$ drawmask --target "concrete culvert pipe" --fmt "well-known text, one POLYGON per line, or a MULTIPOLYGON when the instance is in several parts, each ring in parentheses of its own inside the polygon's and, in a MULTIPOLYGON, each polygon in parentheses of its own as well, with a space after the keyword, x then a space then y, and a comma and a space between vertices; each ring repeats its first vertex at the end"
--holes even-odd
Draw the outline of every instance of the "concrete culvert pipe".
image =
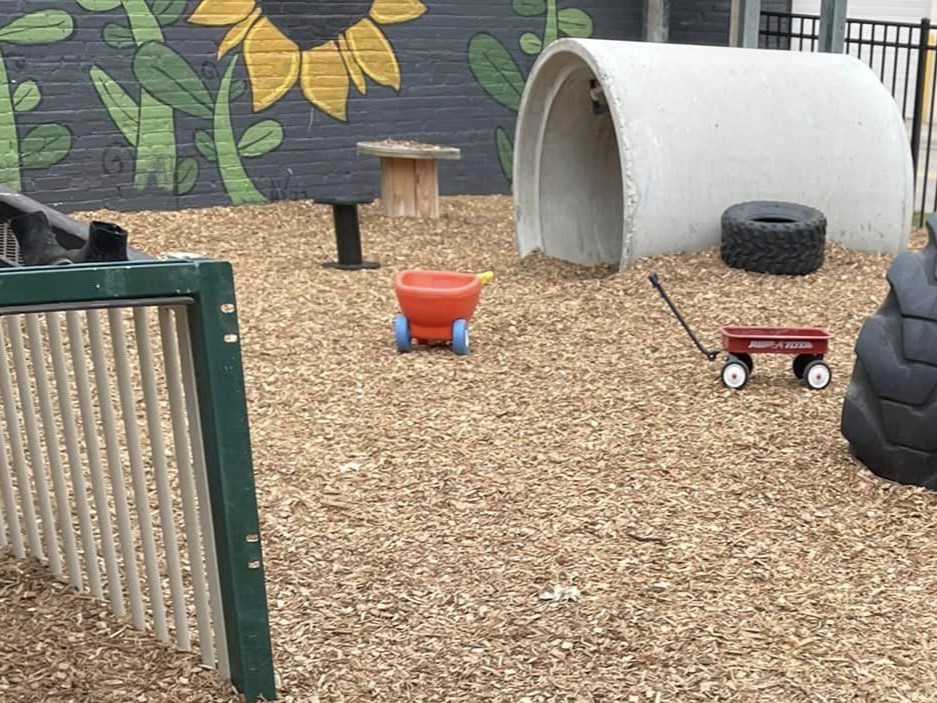
POLYGON ((525 86, 517 123, 513 173, 518 252, 523 256, 538 248, 548 256, 582 264, 618 264, 622 270, 643 256, 702 250, 720 244, 720 215, 732 204, 753 200, 798 202, 821 210, 828 219, 827 239, 860 251, 896 254, 907 247, 913 207, 913 171, 907 131, 894 99, 868 67, 847 55, 616 41, 561 39, 540 55, 525 86))

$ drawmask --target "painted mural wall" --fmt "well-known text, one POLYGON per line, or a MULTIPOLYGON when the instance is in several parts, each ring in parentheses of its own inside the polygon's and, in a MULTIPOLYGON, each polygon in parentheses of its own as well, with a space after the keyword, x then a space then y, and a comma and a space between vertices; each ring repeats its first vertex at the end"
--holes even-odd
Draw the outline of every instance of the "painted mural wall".
MULTIPOLYGON (((713 45, 727 45, 729 38, 729 28, 732 0, 671 0, 670 41, 678 43, 713 45)), ((762 0, 762 11, 791 13, 791 0, 762 0)))
POLYGON ((356 142, 389 138, 414 139, 461 147, 463 160, 440 164, 442 193, 508 193, 514 122, 526 75, 542 48, 561 36, 640 39, 642 0, 173 0, 4 0, 0 10, 0 182, 64 211, 103 207, 118 209, 170 209, 347 195, 375 196, 379 189, 377 160, 356 155, 356 142))

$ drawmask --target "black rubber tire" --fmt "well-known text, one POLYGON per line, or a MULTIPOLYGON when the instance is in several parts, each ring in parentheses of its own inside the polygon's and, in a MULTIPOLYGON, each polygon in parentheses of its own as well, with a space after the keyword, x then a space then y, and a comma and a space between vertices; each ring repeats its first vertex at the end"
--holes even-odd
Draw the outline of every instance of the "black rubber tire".
POLYGON ((753 373, 754 364, 753 359, 751 355, 746 353, 740 353, 734 355, 736 358, 744 363, 748 369, 749 374, 753 373))
POLYGON ((792 363, 792 369, 794 374, 797 379, 803 379, 806 367, 814 360, 823 360, 823 354, 798 354, 794 359, 792 363))
POLYGON ((832 373, 830 367, 826 362, 819 359, 812 359, 807 365, 804 370, 802 379, 805 386, 810 389, 818 391, 826 389, 832 381, 832 373), (825 370, 827 375, 826 382, 820 386, 813 385, 810 378, 812 371, 816 367, 820 367, 825 370))
POLYGON ((849 443, 851 453, 876 475, 895 482, 937 490, 937 343, 937 218, 935 214, 928 222, 928 243, 922 251, 901 253, 886 274, 891 290, 877 312, 864 323, 855 346, 857 359, 844 401, 841 419, 841 431, 849 443))
POLYGON ((754 272, 781 275, 805 275, 818 270, 824 264, 827 221, 823 213, 808 206, 792 203, 768 201, 753 201, 733 205, 722 214, 721 258, 727 266, 754 272))
POLYGON ((733 389, 733 388, 726 380, 725 374, 729 367, 737 365, 741 367, 742 375, 742 380, 740 384, 734 388, 734 390, 740 390, 745 387, 750 379, 750 374, 748 370, 748 366, 741 360, 730 355, 724 364, 720 375, 723 385, 727 388, 733 389))

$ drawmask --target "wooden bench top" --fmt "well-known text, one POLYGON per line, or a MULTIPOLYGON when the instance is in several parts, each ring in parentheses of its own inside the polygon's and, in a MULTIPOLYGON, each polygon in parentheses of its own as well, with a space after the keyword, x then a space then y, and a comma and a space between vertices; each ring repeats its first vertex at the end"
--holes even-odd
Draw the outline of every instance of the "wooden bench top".
POLYGON ((412 141, 386 140, 377 142, 361 142, 357 143, 358 153, 386 158, 417 159, 437 159, 457 160, 461 158, 461 152, 459 148, 428 144, 412 141))

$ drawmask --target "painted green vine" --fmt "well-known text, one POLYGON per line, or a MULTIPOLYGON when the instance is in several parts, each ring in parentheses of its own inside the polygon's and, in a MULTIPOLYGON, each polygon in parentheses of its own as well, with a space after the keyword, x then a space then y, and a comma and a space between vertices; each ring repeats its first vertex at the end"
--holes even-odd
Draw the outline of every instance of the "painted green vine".
MULTIPOLYGON (((205 158, 218 164, 219 172, 226 189, 232 196, 233 204, 261 203, 267 200, 254 186, 243 167, 242 158, 256 158, 277 149, 283 140, 283 129, 279 123, 271 119, 262 120, 247 128, 239 141, 235 138, 230 116, 229 101, 232 91, 232 77, 239 57, 234 55, 225 72, 216 99, 211 133, 201 130, 196 133, 196 144, 205 158)), ((245 86, 241 82, 238 95, 242 94, 245 86)))
MULTIPOLYGON (((469 64, 472 72, 481 87, 498 103, 516 113, 524 90, 525 79, 517 62, 506 47, 490 33, 482 32, 470 39, 468 50, 469 64)), ((562 36, 585 38, 592 36, 594 22, 585 11, 575 7, 558 8, 558 0, 512 0, 513 11, 520 16, 542 19, 542 34, 526 31, 518 38, 518 46, 523 53, 529 56, 537 56, 545 48, 562 36)), ((513 163, 513 144, 511 138, 503 127, 497 126, 495 132, 495 143, 501 169, 508 181, 512 181, 513 163)))
POLYGON ((3 50, 5 46, 31 46, 52 44, 69 38, 74 30, 73 20, 68 13, 57 10, 41 10, 24 15, 0 28, 0 183, 9 188, 22 191, 22 169, 35 169, 48 167, 60 162, 68 155, 72 144, 72 135, 66 127, 57 123, 42 124, 31 128, 20 141, 16 116, 34 110, 41 104, 42 94, 36 81, 27 80, 14 87, 10 79, 3 50))
POLYGON ((236 59, 231 60, 214 97, 186 58, 165 42, 162 29, 178 21, 186 11, 186 0, 76 0, 83 9, 93 12, 111 12, 122 8, 125 22, 109 22, 102 31, 103 40, 114 49, 133 48, 132 70, 140 91, 137 101, 118 82, 97 64, 90 69, 91 80, 111 119, 134 152, 134 188, 139 191, 154 183, 157 188, 180 195, 191 193, 201 172, 198 159, 191 157, 179 158, 175 117, 177 112, 207 121, 211 129, 196 131, 194 143, 199 154, 217 167, 232 204, 263 203, 268 201, 252 183, 243 166, 243 159, 264 155, 279 147, 283 140, 283 128, 275 120, 264 120, 248 128, 239 140, 235 140, 229 105, 245 92, 246 83, 232 80, 236 59))
MULTIPOLYGON (((133 100, 120 85, 98 66, 93 66, 89 72, 95 88, 115 124, 134 151, 134 188, 139 192, 152 183, 162 190, 184 194, 186 184, 178 182, 177 153, 174 117, 172 108, 157 99, 145 90, 141 90, 138 101, 133 100)), ((111 48, 122 49, 134 47, 138 49, 151 42, 164 43, 162 28, 177 21, 185 10, 186 0, 155 0, 149 4, 144 0, 76 0, 80 7, 88 12, 105 13, 123 9, 124 21, 109 22, 102 31, 102 38, 111 48)))
MULTIPOLYGON (((179 111, 207 122, 210 129, 200 129, 195 132, 194 139, 197 150, 208 161, 215 164, 232 204, 259 204, 267 202, 267 198, 257 189, 248 176, 243 164, 244 159, 266 155, 280 146, 284 138, 283 127, 274 119, 263 119, 246 128, 240 139, 236 138, 229 104, 245 93, 246 83, 232 80, 239 56, 235 55, 229 62, 214 98, 205 83, 183 56, 164 44, 152 43, 141 48, 134 60, 134 71, 142 88, 179 111)), ((180 172, 185 180, 194 182, 198 174, 198 166, 194 159, 187 159, 180 164, 180 172)))

